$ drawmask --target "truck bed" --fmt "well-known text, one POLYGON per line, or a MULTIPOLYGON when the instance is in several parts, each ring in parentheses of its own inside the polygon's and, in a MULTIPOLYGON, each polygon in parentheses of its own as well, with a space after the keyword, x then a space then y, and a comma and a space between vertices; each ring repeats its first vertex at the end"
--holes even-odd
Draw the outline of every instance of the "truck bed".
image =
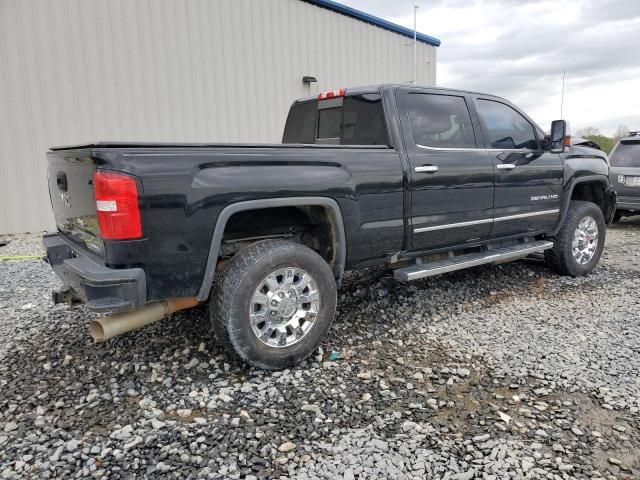
POLYGON ((121 148, 213 148, 217 147, 226 148, 286 148, 333 149, 337 148, 348 149, 369 149, 373 148, 388 149, 389 147, 382 145, 337 145, 315 144, 291 144, 269 143, 190 143, 184 142, 180 143, 162 142, 129 142, 99 141, 99 142, 62 146, 51 147, 50 150, 54 151, 67 150, 96 149, 121 148))

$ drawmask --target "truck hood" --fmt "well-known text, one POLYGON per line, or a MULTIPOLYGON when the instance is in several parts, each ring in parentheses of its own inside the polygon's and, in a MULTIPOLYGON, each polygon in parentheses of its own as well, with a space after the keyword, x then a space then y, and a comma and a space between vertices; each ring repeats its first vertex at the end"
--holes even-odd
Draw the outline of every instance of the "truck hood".
POLYGON ((567 158, 594 157, 599 158, 603 160, 608 164, 609 162, 607 154, 604 151, 584 145, 573 145, 566 150, 565 154, 567 158))

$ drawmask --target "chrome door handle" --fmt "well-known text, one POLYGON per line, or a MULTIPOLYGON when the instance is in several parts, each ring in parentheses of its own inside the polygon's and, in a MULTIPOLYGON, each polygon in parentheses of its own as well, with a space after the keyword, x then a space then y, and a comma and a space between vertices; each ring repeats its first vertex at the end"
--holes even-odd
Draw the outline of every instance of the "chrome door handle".
POLYGON ((420 173, 433 173, 438 171, 440 167, 431 165, 424 165, 426 166, 415 167, 415 172, 420 173))
POLYGON ((515 166, 517 165, 510 163, 502 163, 504 164, 499 164, 495 167, 498 169, 503 170, 511 170, 517 167, 515 166))

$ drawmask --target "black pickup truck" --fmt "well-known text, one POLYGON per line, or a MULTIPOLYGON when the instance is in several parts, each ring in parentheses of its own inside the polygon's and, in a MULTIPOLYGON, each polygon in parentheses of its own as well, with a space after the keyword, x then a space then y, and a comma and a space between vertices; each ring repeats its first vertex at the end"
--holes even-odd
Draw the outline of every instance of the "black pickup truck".
POLYGON ((101 143, 52 148, 48 155, 49 188, 58 231, 44 237, 48 261, 67 286, 53 294, 56 302, 79 298, 89 309, 113 313, 90 323, 92 336, 100 341, 157 320, 177 310, 208 302, 214 332, 230 351, 246 362, 265 368, 281 368, 297 363, 313 352, 329 330, 335 313, 337 291, 345 271, 386 264, 401 282, 483 264, 504 262, 544 251, 549 264, 562 274, 578 276, 592 272, 602 253, 606 230, 616 208, 616 195, 609 187, 607 156, 597 149, 567 146, 564 121, 555 121, 548 136, 516 106, 495 96, 456 90, 399 85, 383 85, 335 90, 295 102, 290 109, 282 144, 201 144, 101 143))

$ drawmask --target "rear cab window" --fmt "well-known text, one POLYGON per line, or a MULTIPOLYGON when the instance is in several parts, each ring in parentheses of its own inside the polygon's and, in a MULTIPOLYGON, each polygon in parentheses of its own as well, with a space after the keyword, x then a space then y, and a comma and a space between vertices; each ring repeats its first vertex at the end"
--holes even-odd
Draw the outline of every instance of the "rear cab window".
POLYGON ((297 102, 291 108, 286 122, 283 139, 283 143, 292 143, 311 144, 315 143, 316 134, 317 112, 317 101, 309 101, 307 102, 297 102))
POLYGON ((355 145, 376 145, 389 146, 389 139, 384 111, 380 94, 376 93, 361 94, 323 100, 313 100, 295 103, 291 109, 285 127, 283 138, 284 143, 355 145))

